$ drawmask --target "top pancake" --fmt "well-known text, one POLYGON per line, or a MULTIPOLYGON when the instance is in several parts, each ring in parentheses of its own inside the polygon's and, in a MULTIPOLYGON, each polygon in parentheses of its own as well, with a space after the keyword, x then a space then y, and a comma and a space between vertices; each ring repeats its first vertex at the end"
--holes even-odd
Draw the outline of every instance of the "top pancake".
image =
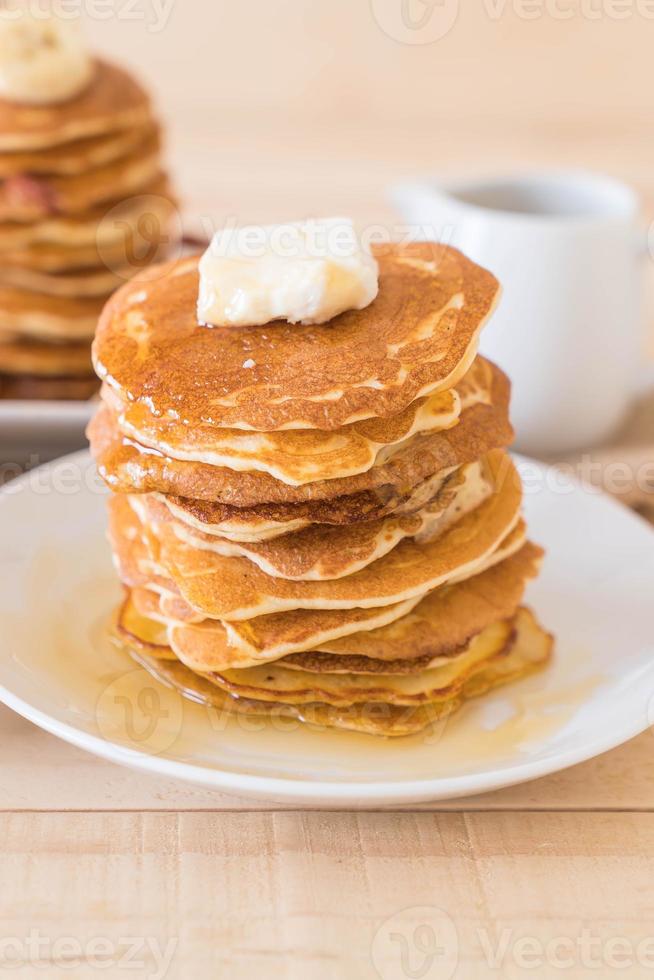
POLYGON ((88 86, 79 94, 64 102, 45 106, 33 106, 0 99, 0 152, 10 152, 49 147, 130 127, 142 126, 150 117, 150 102, 146 93, 135 79, 124 69, 96 58, 94 75, 88 86))
POLYGON ((198 325, 196 311, 198 288, 197 257, 153 270, 151 282, 127 284, 114 295, 102 313, 94 346, 94 363, 99 376, 125 401, 146 401, 154 415, 168 415, 191 427, 206 425, 264 431, 305 428, 332 430, 362 419, 397 415, 418 397, 453 387, 474 358, 478 332, 492 311, 498 291, 496 278, 454 249, 434 243, 380 246, 374 250, 380 266, 379 294, 374 302, 361 311, 349 311, 322 325, 303 325, 277 321, 260 327, 212 328, 198 325))

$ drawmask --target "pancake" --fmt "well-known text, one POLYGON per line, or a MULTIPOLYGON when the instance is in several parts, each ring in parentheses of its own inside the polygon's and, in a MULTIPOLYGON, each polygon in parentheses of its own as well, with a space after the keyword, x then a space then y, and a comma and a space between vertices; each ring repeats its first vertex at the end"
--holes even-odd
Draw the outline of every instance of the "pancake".
POLYGON ((442 471, 412 487, 406 487, 391 491, 385 487, 383 493, 342 495, 326 502, 314 502, 287 504, 265 504, 252 507, 238 507, 156 493, 150 495, 164 504, 178 521, 204 533, 224 537, 230 540, 247 543, 265 541, 314 525, 340 527, 344 525, 352 527, 359 523, 378 520, 390 514, 399 515, 411 514, 425 506, 439 493, 445 481, 457 468, 453 467, 442 471))
POLYGON ((42 294, 46 296, 81 297, 100 297, 104 299, 116 288, 133 274, 133 269, 126 267, 114 270, 105 266, 84 269, 71 272, 59 272, 54 274, 31 270, 2 263, 0 267, 0 286, 14 287, 18 289, 42 294))
POLYGON ((355 475, 392 456, 405 440, 416 434, 451 428, 458 421, 461 405, 456 389, 419 399, 399 415, 387 420, 372 420, 354 423, 336 432, 316 430, 290 430, 268 433, 257 433, 226 429, 204 432, 199 428, 191 430, 178 422, 154 419, 143 404, 125 406, 116 419, 121 432, 144 447, 155 448, 174 459, 228 468, 234 471, 261 471, 284 483, 295 486, 317 481, 325 474, 332 479, 355 475))
POLYGON ((109 200, 119 197, 129 197, 160 177, 160 143, 158 135, 154 134, 147 137, 144 143, 127 156, 86 173, 69 176, 35 176, 22 174, 5 179, 0 186, 0 222, 34 222, 54 214, 73 214, 90 210, 109 200))
MULTIPOLYGON (((330 514, 341 510, 350 522, 363 513, 370 520, 384 515, 379 510, 386 505, 388 514, 406 499, 412 489, 434 475, 479 458, 492 450, 509 445, 514 435, 508 420, 509 381, 499 369, 491 366, 492 378, 487 400, 473 405, 461 413, 458 424, 447 430, 412 437, 386 462, 353 476, 320 480, 299 486, 290 486, 263 472, 237 472, 227 468, 170 459, 156 451, 146 450, 120 435, 115 418, 105 405, 90 423, 87 433, 100 474, 111 489, 118 492, 154 492, 212 502, 214 512, 216 504, 229 504, 241 509, 265 503, 282 504, 325 501, 325 507, 315 506, 296 517, 306 516, 315 523, 331 523, 330 514)), ((206 517, 208 523, 215 523, 215 515, 206 517)))
POLYGON ((380 628, 317 644, 318 650, 337 658, 369 658, 379 661, 393 662, 405 659, 447 657, 467 644, 472 637, 495 621, 512 616, 522 599, 527 581, 537 575, 543 555, 542 549, 529 542, 520 549, 481 573, 430 593, 399 622, 380 628))
MULTIPOLYGON (((100 251, 95 243, 70 246, 53 242, 45 242, 17 247, 0 252, 2 273, 6 273, 10 270, 21 270, 39 274, 78 273, 89 268, 93 269, 102 266, 110 270, 123 268, 125 260, 125 245, 122 239, 113 243, 107 242, 103 244, 100 251)), ((162 238, 156 238, 155 243, 160 246, 162 238)))
POLYGON ((53 147, 73 141, 131 128, 138 129, 147 124, 151 113, 149 98, 137 81, 126 70, 100 59, 96 59, 94 75, 89 85, 78 95, 62 103, 43 106, 25 105, 0 98, 0 152, 16 152, 53 147))
POLYGON ((266 701, 301 704, 318 702, 341 706, 365 702, 378 702, 397 705, 414 705, 447 699, 458 692, 462 684, 479 665, 500 654, 508 654, 515 637, 513 622, 509 620, 494 624, 478 635, 460 655, 441 665, 405 675, 318 673, 287 669, 280 662, 264 665, 211 673, 211 680, 232 695, 266 701))
POLYGON ((175 520, 166 506, 158 499, 148 495, 130 497, 130 502, 142 522, 155 528, 162 524, 169 524, 179 539, 190 547, 213 552, 226 558, 237 557, 248 559, 268 575, 291 580, 330 580, 352 574, 382 557, 408 536, 421 540, 434 539, 452 524, 483 502, 493 492, 493 485, 482 463, 475 462, 463 467, 446 480, 438 495, 423 509, 413 514, 335 528, 324 525, 312 525, 303 530, 266 541, 250 543, 236 542, 189 528, 187 524, 175 520))
MULTIPOLYGON (((292 581, 269 576, 247 559, 226 557, 192 547, 180 540, 166 524, 158 526, 152 535, 150 527, 144 527, 155 561, 164 568, 190 606, 210 617, 225 620, 245 620, 272 613, 295 609, 342 609, 386 605, 423 595, 452 579, 474 574, 477 566, 493 553, 520 520, 521 492, 519 477, 508 456, 497 454, 488 457, 495 493, 436 539, 419 543, 408 537, 374 563, 347 577, 325 581, 292 581)), ((113 499, 109 507, 116 511, 119 530, 122 509, 130 504, 113 499)))
MULTIPOLYGON (((147 589, 129 589, 127 597, 119 609, 116 626, 117 632, 133 646, 137 645, 153 655, 169 658, 176 656, 168 645, 166 628, 168 621, 161 611, 159 594, 147 589)), ((408 674, 445 663, 452 657, 464 652, 466 644, 454 651, 449 651, 448 656, 425 657, 390 661, 383 661, 361 656, 335 655, 317 652, 291 654, 275 662, 286 668, 318 673, 408 674)))
POLYGON ((157 678, 174 687, 187 697, 210 706, 221 712, 266 717, 294 718, 323 728, 332 727, 376 735, 401 736, 418 732, 455 711, 467 698, 478 696, 502 684, 524 677, 545 665, 550 657, 553 643, 551 636, 542 629, 531 612, 523 608, 514 620, 515 635, 511 648, 475 665, 460 684, 450 691, 449 697, 430 703, 407 707, 380 702, 363 702, 344 707, 315 703, 298 705, 259 701, 252 698, 234 697, 213 683, 210 676, 195 673, 179 663, 156 656, 149 656, 132 647, 133 656, 157 678))
POLYGON ((265 433, 201 426, 192 429, 176 420, 155 418, 142 403, 117 407, 106 385, 103 394, 110 405, 118 409, 117 425, 122 433, 143 447, 155 449, 176 460, 195 462, 242 472, 261 471, 288 485, 297 486, 327 478, 331 480, 359 474, 389 460, 401 450, 413 436, 450 429, 457 424, 462 410, 468 410, 477 403, 490 404, 493 379, 493 366, 482 358, 477 358, 455 388, 419 399, 397 416, 385 419, 371 419, 344 426, 336 432, 304 429, 265 433))
POLYGON ((144 654, 161 659, 176 660, 176 656, 168 644, 166 627, 159 622, 143 613, 137 608, 132 596, 128 596, 122 604, 116 615, 115 629, 116 635, 128 645, 144 654))
POLYGON ((475 353, 478 333, 494 307, 498 286, 496 279, 454 249, 436 243, 379 246, 375 251, 380 270, 379 293, 375 301, 363 310, 346 312, 325 324, 309 326, 280 322, 240 329, 199 327, 196 315, 198 288, 197 258, 155 270, 150 283, 127 284, 112 297, 101 317, 93 348, 96 373, 126 402, 146 401, 154 415, 183 418, 189 428, 204 425, 264 431, 305 428, 331 430, 368 418, 388 418, 401 413, 416 399, 453 387, 469 367, 475 353))
POLYGON ((86 297, 48 296, 9 286, 0 286, 0 323, 4 332, 11 331, 22 336, 42 340, 75 340, 88 339, 92 337, 99 310, 101 309, 104 301, 102 297, 86 297))
MULTIPOLYGON (((411 673, 395 674, 342 672, 310 672, 288 669, 283 660, 270 664, 211 673, 212 681, 231 694, 257 700, 292 703, 321 702, 343 706, 361 702, 380 701, 389 704, 412 705, 444 699, 452 693, 478 664, 502 653, 507 653, 515 640, 514 618, 495 622, 478 634, 455 656, 427 669, 418 666, 411 673)), ((129 599, 123 605, 118 615, 117 632, 128 644, 154 656, 169 660, 175 654, 166 644, 166 631, 159 623, 138 613, 129 599)))
POLYGON ((26 174, 37 174, 71 176, 84 174, 88 171, 104 166, 128 155, 146 140, 158 133, 158 125, 153 121, 149 121, 139 127, 132 126, 128 128, 55 146, 51 148, 41 148, 29 151, 0 152, 0 180, 26 174))
MULTIPOLYGON (((167 581, 141 572, 123 561, 123 554, 117 554, 117 562, 121 579, 129 585, 160 591, 159 600, 160 612, 157 618, 168 625, 169 644, 188 667, 198 670, 217 670, 277 660, 290 654, 316 650, 333 641, 359 632, 379 629, 408 615, 421 601, 419 597, 392 605, 369 609, 356 608, 345 610, 299 610, 262 616, 243 622, 223 622, 206 619, 192 610, 182 597, 171 592, 167 581)), ((518 551, 524 542, 524 528, 519 525, 478 568, 478 574, 500 563, 518 551)))
POLYGON ((41 400, 64 401, 83 401, 89 399, 95 395, 98 389, 97 377, 55 377, 23 375, 7 375, 0 373, 0 399, 7 400, 41 400))
POLYGON ((92 370, 88 343, 58 344, 49 344, 36 341, 0 341, 0 373, 5 374, 35 376, 41 378, 62 376, 84 378, 93 383, 93 392, 97 390, 98 384, 92 370))
POLYGON ((148 184, 140 193, 125 200, 118 198, 84 212, 73 215, 49 217, 35 223, 13 222, 0 222, 0 252, 28 247, 32 245, 46 243, 69 247, 90 246, 100 251, 102 257, 104 247, 119 244, 125 249, 126 236, 138 234, 138 223, 145 211, 160 228, 166 228, 176 207, 167 178, 162 176, 148 184), (111 213, 111 220, 103 220, 108 213, 111 213))

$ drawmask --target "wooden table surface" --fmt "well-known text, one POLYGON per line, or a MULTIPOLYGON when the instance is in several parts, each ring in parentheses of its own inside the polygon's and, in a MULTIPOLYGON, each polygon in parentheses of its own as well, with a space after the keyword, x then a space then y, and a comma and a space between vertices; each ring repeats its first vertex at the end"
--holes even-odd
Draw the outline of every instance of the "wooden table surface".
MULTIPOLYGON (((510 977, 651 976, 654 965, 654 739, 651 732, 595 760, 538 781, 480 797, 395 811, 325 812, 248 801, 130 772, 75 750, 0 707, 0 967, 21 965, 21 977, 144 976, 178 978, 269 977, 307 980, 510 977)), ((348 5, 274 1, 283 23, 265 22, 278 49, 255 74, 262 41, 241 75, 234 52, 222 50, 235 84, 225 93, 215 81, 220 114, 208 115, 209 79, 221 61, 210 62, 205 30, 189 70, 205 88, 190 95, 183 67, 162 71, 168 57, 160 46, 145 73, 153 82, 159 70, 170 139, 169 157, 192 221, 268 221, 313 214, 348 213, 365 222, 396 222, 386 194, 388 183, 408 173, 451 173, 571 165, 607 170, 634 183, 643 194, 647 216, 654 200, 651 148, 651 21, 624 26, 545 22, 537 36, 528 21, 487 20, 476 34, 462 13, 462 31, 431 49, 394 46, 358 20, 355 34, 328 21, 327 7, 346 17, 348 5), (302 79, 291 70, 295 51, 312 82, 301 97, 302 79), (324 17, 313 25, 312 49, 301 50, 318 6, 324 17), (370 37, 369 74, 356 61, 370 37), (284 47, 275 30, 297 33, 284 47)), ((186 8, 200 17, 200 0, 176 5, 170 28, 156 44, 178 44, 186 8)), ((110 24, 95 31, 115 57, 120 48, 120 27, 110 24)), ((219 5, 224 16, 246 18, 251 5, 219 5)), ((131 34, 130 57, 135 64, 148 38, 131 34)))

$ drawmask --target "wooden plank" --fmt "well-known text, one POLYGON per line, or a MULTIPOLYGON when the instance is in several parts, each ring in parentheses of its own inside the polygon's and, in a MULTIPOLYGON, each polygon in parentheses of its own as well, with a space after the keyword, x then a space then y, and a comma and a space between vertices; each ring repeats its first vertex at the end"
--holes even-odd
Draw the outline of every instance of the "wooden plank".
MULTIPOLYGON (((0 956, 29 959, 35 936, 42 940, 39 965, 27 962, 22 976, 59 976, 54 939, 70 938, 67 973, 94 940, 105 939, 105 958, 124 956, 128 940, 145 965, 140 975, 182 977, 199 976, 321 978, 351 977, 398 980, 416 974, 420 955, 440 957, 441 971, 422 976, 450 977, 445 965, 459 965, 458 977, 524 976, 524 958, 531 949, 533 976, 556 976, 553 957, 573 957, 563 975, 582 976, 581 956, 593 956, 598 976, 607 976, 620 937, 623 957, 652 956, 651 932, 654 817, 650 814, 379 814, 314 813, 188 814, 7 814, 0 816, 4 882, 0 897, 0 956), (533 970, 533 959, 539 955, 550 972, 533 970), (596 939, 591 950, 581 948, 585 933, 596 939), (168 950, 171 960, 165 973, 160 961, 168 950)), ((76 966, 75 977, 95 975, 89 967, 76 966)))
MULTIPOLYGON (((247 810, 300 809, 292 806, 238 798, 181 782, 144 775, 103 761, 50 736, 5 708, 0 708, 0 755, 3 777, 0 793, 0 811, 29 810, 213 810, 222 811, 247 810)), ((422 805, 411 809, 444 810, 469 810, 615 809, 654 810, 654 739, 648 732, 629 744, 582 765, 542 779, 478 797, 422 805)))

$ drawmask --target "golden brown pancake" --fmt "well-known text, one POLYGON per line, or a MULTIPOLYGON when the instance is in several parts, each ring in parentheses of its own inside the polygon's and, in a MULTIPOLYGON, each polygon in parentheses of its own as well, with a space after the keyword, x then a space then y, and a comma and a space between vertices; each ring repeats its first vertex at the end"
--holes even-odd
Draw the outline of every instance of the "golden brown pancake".
POLYGON ((266 616, 244 623, 180 622, 175 617, 182 609, 181 598, 134 589, 132 593, 135 604, 143 614, 168 626, 169 638, 180 658, 191 668, 201 670, 253 665, 280 659, 287 665, 296 665, 308 670, 327 663, 330 671, 337 671, 336 661, 341 665, 356 663, 363 673, 362 661, 375 665, 430 662, 456 655, 478 633, 494 622, 513 615, 521 601, 527 580, 537 574, 542 554, 537 546, 524 542, 524 528, 517 528, 477 574, 438 589, 419 601, 396 607, 382 607, 378 613, 390 612, 385 623, 376 626, 370 617, 358 622, 352 611, 339 614, 303 610, 266 616))
POLYGON ((289 670, 282 662, 211 673, 211 680, 232 695, 266 701, 301 704, 318 702, 341 706, 365 702, 378 702, 397 705, 415 705, 445 700, 457 693, 461 685, 475 668, 502 653, 508 653, 515 639, 514 624, 511 620, 495 623, 476 636, 459 655, 442 664, 408 674, 398 675, 342 673, 331 674, 289 670))
MULTIPOLYGON (((123 240, 103 243, 100 251, 95 243, 83 245, 69 245, 52 242, 45 242, 16 247, 0 252, 0 261, 3 272, 14 269, 50 275, 73 273, 100 266, 112 270, 121 269, 125 261, 125 245, 123 240)), ((161 245, 161 238, 155 238, 156 244, 161 245)))
MULTIPOLYGON (((262 433, 233 429, 189 429, 180 423, 169 420, 156 420, 142 403, 119 407, 116 422, 121 433, 146 448, 154 448, 174 459, 225 467, 235 471, 260 471, 294 487, 324 478, 334 479, 364 472, 380 461, 388 459, 413 435, 451 428, 458 421, 461 405, 457 389, 452 389, 417 400, 402 413, 387 420, 376 419, 353 423, 335 432, 309 429, 262 433)), ((108 399, 105 385, 104 398, 108 399)))
MULTIPOLYGON (((489 498, 434 540, 419 543, 410 538, 405 539, 383 557, 359 571, 342 578, 324 581, 293 581, 269 576, 246 558, 230 558, 191 547, 177 537, 168 525, 160 525, 155 530, 145 527, 155 560, 175 583, 187 603, 194 609, 209 617, 230 621, 251 619, 258 616, 295 609, 333 609, 364 608, 394 604, 423 595, 451 580, 471 576, 519 523, 522 496, 519 475, 506 455, 488 456, 495 491, 489 498)), ((130 505, 114 498, 109 505, 117 514, 118 534, 124 507, 130 505)))
POLYGON ((49 377, 78 377, 85 378, 90 382, 94 382, 93 391, 97 390, 98 385, 92 371, 89 347, 87 343, 58 344, 50 344, 27 340, 5 341, 0 340, 0 373, 5 374, 34 376, 42 378, 49 377))
POLYGON ((332 500, 292 504, 267 504, 243 508, 157 493, 151 495, 165 504, 175 518, 192 529, 241 542, 256 542, 269 540, 313 525, 347 526, 352 527, 358 523, 378 520, 391 514, 396 516, 413 514, 434 499, 452 473, 456 471, 456 467, 445 470, 415 485, 394 490, 388 488, 372 495, 364 493, 340 496, 332 500))
POLYGON ((407 537, 433 540, 459 519, 479 505, 494 491, 492 481, 486 473, 484 464, 476 462, 463 467, 446 480, 439 493, 426 507, 410 515, 392 516, 376 521, 341 527, 314 524, 297 532, 258 542, 237 542, 189 528, 184 522, 176 520, 163 502, 152 495, 132 495, 129 499, 141 521, 155 528, 161 524, 169 524, 177 537, 191 547, 216 553, 226 558, 235 557, 245 558, 257 565, 266 574, 291 580, 326 580, 344 577, 366 567, 386 554, 407 537))
MULTIPOLYGON (((170 625, 170 641, 181 659, 195 669, 218 669, 249 665, 277 659, 291 653, 318 649, 336 639, 365 630, 374 630, 407 615, 420 601, 419 597, 389 606, 369 609, 327 610, 299 610, 262 616, 243 622, 222 623, 204 619, 203 615, 195 612, 180 595, 176 585, 152 558, 135 515, 129 506, 117 498, 110 511, 110 537, 120 578, 129 588, 154 590, 159 596, 159 618, 170 625)), ((524 527, 521 523, 477 569, 479 573, 505 560, 520 549, 524 541, 524 527)), ((151 607, 147 613, 154 618, 151 607)))
POLYGON ((96 169, 71 176, 35 176, 22 174, 5 179, 0 186, 0 222, 34 222, 53 215, 85 212, 117 197, 125 198, 140 192, 146 186, 160 177, 160 142, 157 133, 147 137, 144 143, 127 156, 96 169))
MULTIPOLYGON (((153 655, 170 659, 176 656, 168 645, 167 620, 161 613, 160 596, 150 589, 127 589, 127 595, 117 614, 116 630, 129 644, 145 650, 153 655)), ((289 669, 299 669, 312 672, 382 674, 405 674, 443 663, 449 658, 442 656, 432 658, 427 657, 390 661, 376 660, 362 656, 334 655, 317 652, 307 652, 288 655, 275 662, 289 669)), ((465 645, 457 650, 449 652, 449 656, 455 656, 465 650, 465 645)))
POLYGON ((70 272, 46 273, 4 264, 0 260, 0 287, 6 286, 50 296, 77 297, 100 297, 104 299, 134 273, 131 268, 114 269, 104 266, 87 268, 70 272))
MULTIPOLYGON (((311 520, 320 523, 330 523, 327 515, 339 509, 338 499, 348 514, 367 514, 369 519, 381 516, 379 508, 393 501, 388 514, 419 484, 436 474, 479 458, 494 449, 509 445, 514 435, 508 420, 509 384, 504 374, 494 367, 489 403, 478 403, 463 412, 457 425, 448 430, 413 437, 387 462, 350 477, 321 480, 296 487, 290 486, 263 472, 236 472, 227 468, 171 459, 123 439, 117 429, 115 418, 106 406, 101 409, 89 426, 88 433, 92 452, 101 475, 111 489, 120 492, 155 492, 244 508, 266 503, 282 504, 325 501, 327 506, 310 508, 311 520)), ((207 523, 216 523, 215 516, 207 514, 207 523)))
MULTIPOLYGON (((374 630, 395 622, 408 614, 422 601, 420 596, 394 604, 376 607, 329 610, 300 609, 260 616, 246 621, 223 621, 201 618, 180 596, 162 593, 160 599, 161 619, 168 621, 169 641, 179 658, 193 669, 199 670, 241 667, 278 659, 289 654, 319 649, 327 643, 359 632, 374 630)), ((525 527, 520 523, 495 550, 476 566, 477 575, 521 549, 525 541, 525 527)))
POLYGON ((48 296, 13 287, 0 286, 0 324, 5 332, 13 332, 21 336, 41 340, 80 340, 92 337, 98 313, 105 300, 101 297, 86 297, 82 298, 58 296, 48 296))
POLYGON ((197 325, 196 307, 198 288, 197 258, 156 270, 150 283, 129 284, 116 293, 102 313, 94 346, 94 363, 99 376, 112 387, 123 401, 146 401, 155 415, 174 414, 191 427, 201 424, 268 431, 289 428, 335 429, 361 419, 396 416, 419 397, 452 387, 466 371, 474 355, 478 333, 492 311, 498 288, 496 279, 454 249, 434 243, 379 246, 375 251, 380 267, 379 293, 375 301, 363 310, 346 312, 325 324, 306 326, 281 322, 246 328, 212 328, 197 325))
POLYGON ((258 701, 253 698, 234 697, 214 683, 210 675, 199 674, 172 660, 149 655, 131 647, 134 657, 156 677, 177 688, 186 696, 228 713, 295 718, 322 727, 336 727, 376 735, 399 736, 417 732, 454 712, 466 698, 478 696, 497 686, 523 677, 545 665, 551 656, 553 638, 541 628, 530 610, 522 609, 515 619, 515 637, 510 649, 500 653, 470 670, 466 679, 443 700, 417 706, 402 707, 382 702, 362 702, 344 707, 315 703, 296 705, 258 701))
POLYGON ((200 426, 191 429, 177 420, 157 419, 143 403, 124 405, 115 398, 107 385, 103 386, 103 399, 116 413, 116 424, 124 436, 144 447, 155 449, 174 459, 222 467, 241 472, 261 471, 290 486, 298 486, 324 479, 332 480, 362 473, 392 458, 416 435, 443 431, 456 425, 462 413, 478 403, 491 404, 494 367, 482 358, 476 358, 469 370, 453 389, 418 399, 397 416, 355 422, 336 431, 301 429, 264 433, 242 430, 200 426))
POLYGON ((13 222, 0 222, 0 253, 10 250, 27 248, 33 245, 46 243, 71 247, 90 246, 98 250, 102 259, 106 245, 113 247, 118 243, 125 247, 126 234, 133 236, 145 211, 151 217, 150 224, 155 223, 163 230, 167 227, 177 207, 166 176, 162 176, 144 187, 138 194, 127 199, 113 199, 88 211, 71 215, 51 216, 35 223, 13 222), (102 220, 110 213, 110 220, 102 220))
POLYGON ((0 152, 20 152, 39 148, 46 148, 119 130, 142 127, 149 121, 151 110, 148 96, 135 79, 124 69, 96 58, 94 75, 89 84, 81 93, 62 103, 43 106, 29 106, 0 98, 0 152))
POLYGON ((91 398, 98 390, 97 378, 67 377, 51 377, 22 375, 4 375, 0 373, 0 399, 7 400, 25 400, 82 401, 91 398))
POLYGON ((431 659, 449 655, 469 642, 472 637, 495 621, 512 616, 522 599, 527 581, 537 575, 543 555, 543 550, 529 541, 518 551, 481 573, 457 583, 443 587, 429 594, 400 621, 378 629, 352 634, 347 637, 318 644, 318 650, 339 657, 365 657, 392 662, 405 659, 424 658, 431 659))
POLYGON ((159 132, 158 125, 153 121, 149 121, 140 127, 136 126, 47 148, 12 152, 0 152, 0 178, 4 179, 27 174, 38 174, 72 176, 84 174, 90 170, 101 167, 128 155, 146 140, 159 132))

